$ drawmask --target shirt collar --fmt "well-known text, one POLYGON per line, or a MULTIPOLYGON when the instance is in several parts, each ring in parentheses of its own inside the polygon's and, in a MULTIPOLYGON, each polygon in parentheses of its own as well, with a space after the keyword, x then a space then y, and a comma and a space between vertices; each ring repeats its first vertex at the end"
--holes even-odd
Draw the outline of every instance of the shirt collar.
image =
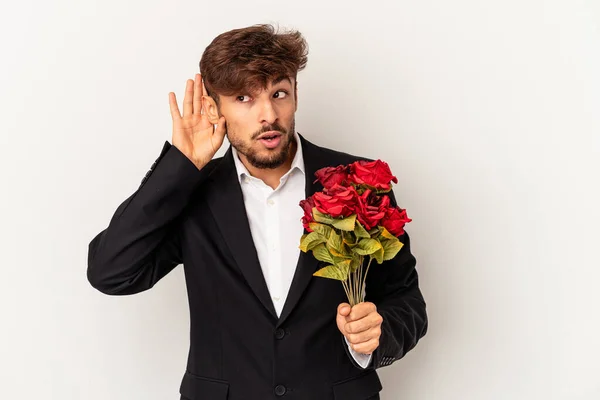
MULTIPOLYGON (((302 147, 301 141, 299 135, 295 131, 293 136, 297 144, 297 148, 289 171, 284 174, 281 179, 282 180, 284 179, 296 169, 300 171, 305 175, 305 168, 302 147)), ((237 150, 232 146, 232 153, 237 173, 238 181, 241 183, 243 176, 245 175, 249 177, 253 177, 252 176, 244 165, 239 158, 237 150)))

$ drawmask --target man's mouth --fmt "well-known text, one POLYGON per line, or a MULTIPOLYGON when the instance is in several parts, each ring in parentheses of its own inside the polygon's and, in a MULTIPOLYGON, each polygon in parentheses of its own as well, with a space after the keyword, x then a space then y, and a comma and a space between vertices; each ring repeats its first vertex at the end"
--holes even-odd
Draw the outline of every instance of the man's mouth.
POLYGON ((258 140, 262 140, 271 141, 281 136, 281 133, 276 131, 270 131, 272 132, 267 132, 262 135, 258 138, 258 140))
POLYGON ((281 140, 281 136, 282 136, 281 132, 275 131, 271 131, 263 134, 258 138, 259 141, 268 148, 274 148, 278 146, 281 140))

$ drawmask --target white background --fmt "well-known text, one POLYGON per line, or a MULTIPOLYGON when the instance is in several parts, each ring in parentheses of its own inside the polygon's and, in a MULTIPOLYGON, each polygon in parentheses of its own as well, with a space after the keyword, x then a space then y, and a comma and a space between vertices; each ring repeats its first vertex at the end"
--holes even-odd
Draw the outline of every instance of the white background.
POLYGON ((345 1, 231 1, 227 2, 90 0, 37 1, 3 2, 0 11, 0 113, 2 189, 0 311, 0 399, 175 400, 187 357, 189 320, 182 268, 178 267, 151 290, 134 296, 110 297, 95 291, 86 280, 88 242, 109 223, 117 206, 134 191, 172 133, 167 93, 174 90, 181 102, 186 79, 194 77, 203 50, 219 32, 268 21, 302 31, 310 46, 308 67, 299 75, 298 131, 317 144, 388 161, 399 180, 395 193, 414 221, 408 224, 430 318, 429 334, 404 359, 379 370, 384 387, 382 400, 592 400, 600 398, 600 257, 598 253, 600 217, 600 4, 596 1, 554 0, 349 2, 345 1))

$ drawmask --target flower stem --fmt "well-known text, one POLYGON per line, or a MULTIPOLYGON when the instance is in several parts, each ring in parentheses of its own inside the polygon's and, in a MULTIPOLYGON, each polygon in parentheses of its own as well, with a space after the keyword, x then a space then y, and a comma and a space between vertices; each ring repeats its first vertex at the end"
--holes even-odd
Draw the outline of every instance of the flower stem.
POLYGON ((365 288, 366 277, 371 263, 373 259, 374 258, 370 257, 366 270, 363 277, 362 276, 361 293, 361 297, 362 299, 362 294, 365 288))
POLYGON ((365 271, 363 272, 364 256, 360 256, 358 266, 355 271, 350 270, 346 280, 342 281, 343 286, 350 305, 353 306, 365 300, 363 294, 365 291, 366 278, 372 259, 374 258, 370 258, 365 271))
POLYGON ((349 277, 350 279, 350 293, 351 295, 349 299, 350 305, 353 306, 356 304, 355 301, 355 288, 354 290, 355 285, 354 272, 350 269, 349 277))
POLYGON ((342 284, 345 291, 347 297, 349 297, 349 294, 348 285, 346 281, 342 281, 342 284))
MULTIPOLYGON (((358 265, 358 267, 354 272, 354 301, 356 304, 360 303, 360 292, 358 291, 360 284, 360 272, 362 269, 362 262, 358 265)), ((362 256, 361 259, 362 260, 362 256)))

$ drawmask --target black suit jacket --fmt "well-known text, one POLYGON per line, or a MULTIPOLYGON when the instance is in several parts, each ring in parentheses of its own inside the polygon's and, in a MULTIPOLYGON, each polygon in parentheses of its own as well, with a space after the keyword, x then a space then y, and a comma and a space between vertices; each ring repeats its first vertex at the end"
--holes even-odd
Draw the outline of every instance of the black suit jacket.
MULTIPOLYGON (((224 156, 213 160, 200 171, 176 147, 165 142, 162 152, 136 191, 118 207, 107 228, 94 237, 89 246, 87 277, 92 286, 104 293, 112 295, 129 295, 149 289, 179 264, 183 264, 190 311, 190 344, 187 365, 180 387, 181 399, 200 400, 256 400, 271 399, 294 400, 355 400, 378 399, 382 387, 376 369, 388 365, 404 356, 427 331, 426 305, 420 290, 408 233, 399 238, 405 245, 395 258, 381 265, 373 263, 366 278, 366 301, 374 302, 383 318, 380 344, 373 354, 370 366, 364 370, 356 364, 335 321, 337 306, 347 300, 341 282, 313 276, 313 272, 325 265, 310 254, 300 252, 294 276, 281 316, 277 316, 256 254, 230 147, 224 156)), ((314 183, 314 173, 318 168, 350 163, 361 158, 315 145, 300 135, 305 163, 307 197, 323 188, 319 183, 314 183)))

